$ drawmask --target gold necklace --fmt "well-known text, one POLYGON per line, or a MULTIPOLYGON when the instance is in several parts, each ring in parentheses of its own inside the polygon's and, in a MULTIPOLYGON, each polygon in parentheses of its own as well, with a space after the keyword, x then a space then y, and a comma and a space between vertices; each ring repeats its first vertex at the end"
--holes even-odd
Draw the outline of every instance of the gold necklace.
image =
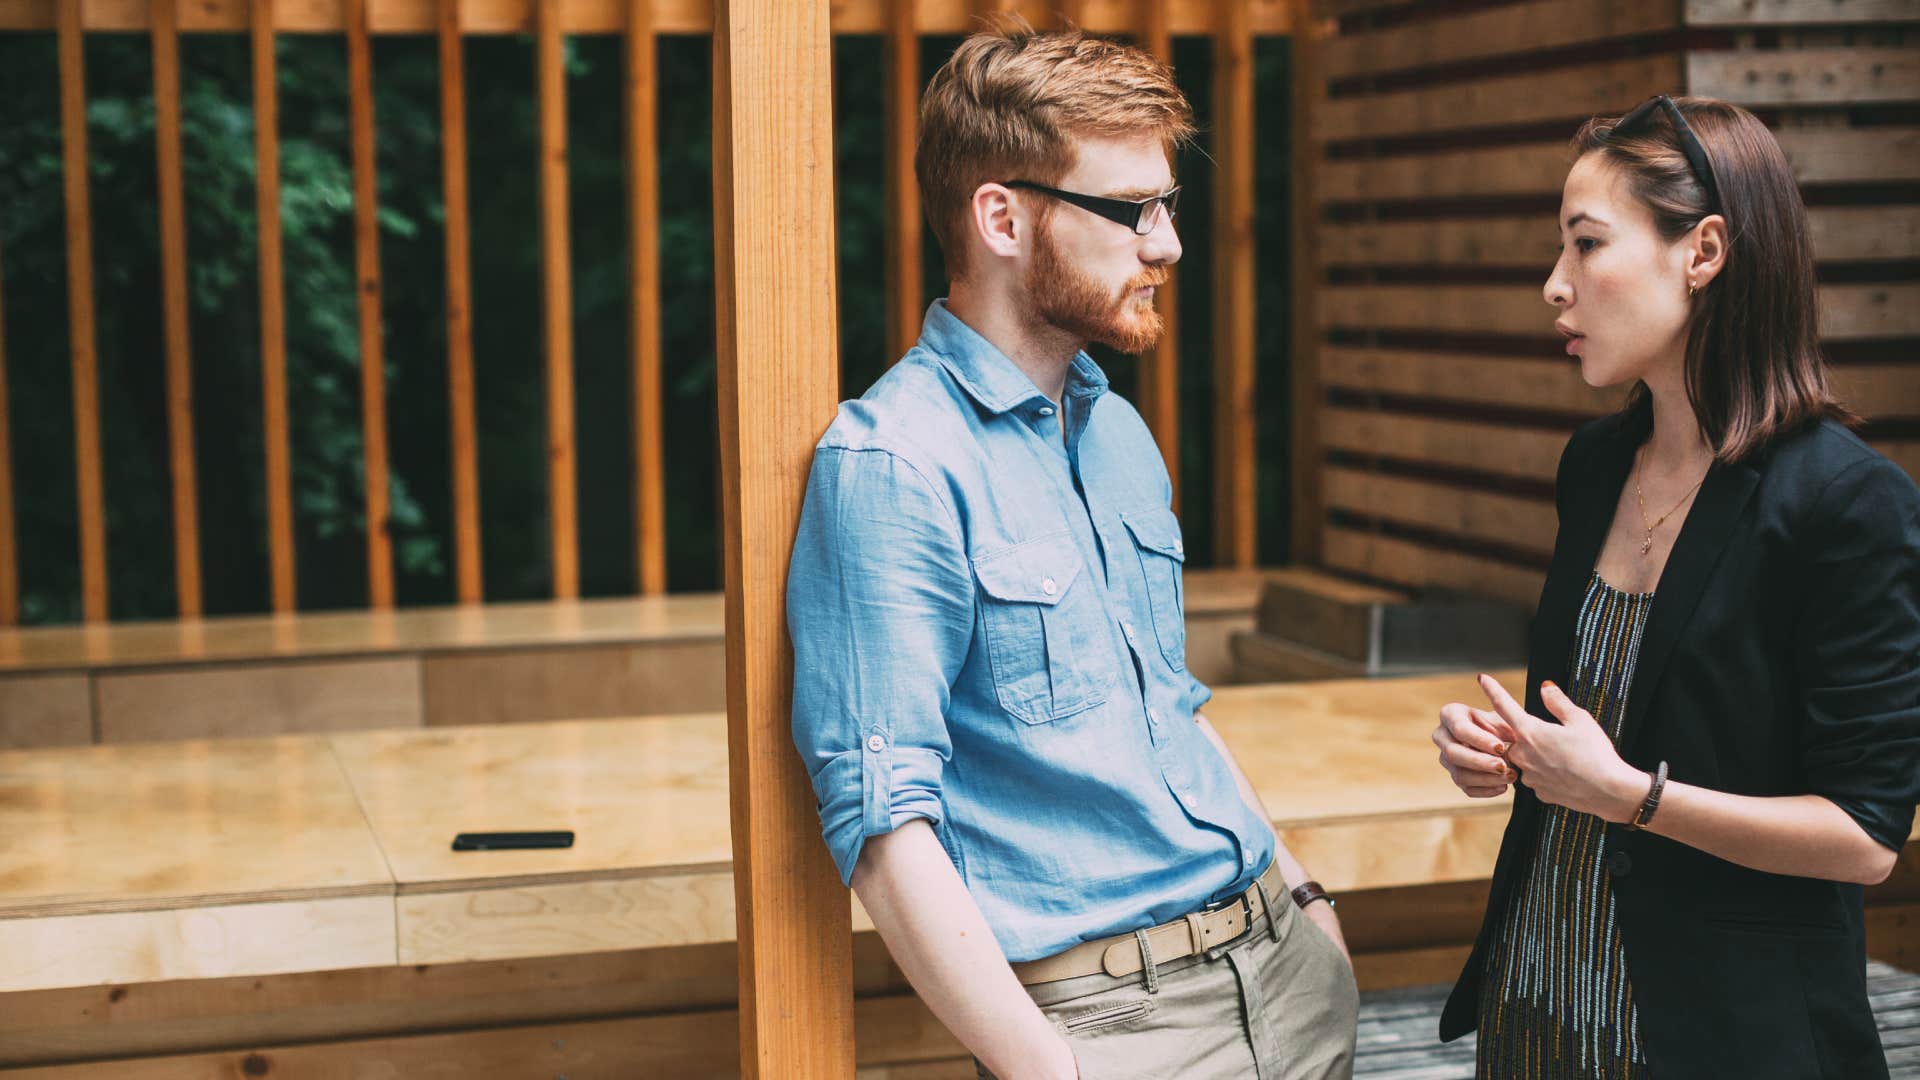
POLYGON ((1678 510, 1704 483, 1705 476, 1683 495, 1680 501, 1670 510, 1656 521, 1648 522, 1638 474, 1637 466, 1639 454, 1636 458, 1635 481, 1636 500, 1645 528, 1645 538, 1639 553, 1643 558, 1652 551, 1654 531, 1678 510))

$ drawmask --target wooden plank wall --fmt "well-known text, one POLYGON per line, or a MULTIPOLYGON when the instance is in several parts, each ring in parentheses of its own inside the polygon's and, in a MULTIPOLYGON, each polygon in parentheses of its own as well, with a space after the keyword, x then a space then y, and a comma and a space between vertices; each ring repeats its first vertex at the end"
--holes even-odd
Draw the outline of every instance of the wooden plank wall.
POLYGON ((1534 604, 1554 539, 1552 483, 1561 446, 1575 426, 1620 404, 1625 391, 1589 389, 1560 349, 1540 289, 1558 253, 1554 221, 1572 133, 1589 114, 1622 111, 1659 92, 1720 96, 1752 108, 1775 131, 1795 166, 1812 213, 1820 264, 1823 337, 1849 402, 1870 416, 1869 440, 1911 470, 1920 469, 1920 367, 1912 363, 1920 328, 1920 287, 1912 282, 1920 250, 1920 129, 1912 125, 1920 91, 1912 5, 1853 5, 1830 0, 1629 0, 1527 0, 1489 5, 1409 5, 1360 0, 1315 0, 1310 93, 1325 98, 1312 115, 1310 246, 1319 280, 1315 322, 1321 561, 1331 568, 1398 585, 1460 587, 1534 604))

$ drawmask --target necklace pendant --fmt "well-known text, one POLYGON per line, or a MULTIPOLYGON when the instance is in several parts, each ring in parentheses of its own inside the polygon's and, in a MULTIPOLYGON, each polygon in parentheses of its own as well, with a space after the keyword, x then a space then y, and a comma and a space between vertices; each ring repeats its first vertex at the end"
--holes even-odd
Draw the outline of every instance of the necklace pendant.
POLYGON ((1640 550, 1640 554, 1644 556, 1650 553, 1652 546, 1652 539, 1650 534, 1643 543, 1640 550))

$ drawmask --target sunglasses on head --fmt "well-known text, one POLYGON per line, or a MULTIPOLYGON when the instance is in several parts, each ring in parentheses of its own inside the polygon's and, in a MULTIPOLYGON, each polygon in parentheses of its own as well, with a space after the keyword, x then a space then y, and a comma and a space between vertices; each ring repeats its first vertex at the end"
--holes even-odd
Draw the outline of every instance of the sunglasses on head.
POLYGON ((1706 196, 1708 213, 1721 213, 1722 209, 1715 177, 1707 154, 1679 108, 1666 94, 1660 94, 1650 99, 1628 113, 1612 126, 1610 134, 1630 134, 1633 128, 1642 124, 1658 110, 1667 116, 1678 137, 1679 146, 1692 171, 1703 187, 1706 196))

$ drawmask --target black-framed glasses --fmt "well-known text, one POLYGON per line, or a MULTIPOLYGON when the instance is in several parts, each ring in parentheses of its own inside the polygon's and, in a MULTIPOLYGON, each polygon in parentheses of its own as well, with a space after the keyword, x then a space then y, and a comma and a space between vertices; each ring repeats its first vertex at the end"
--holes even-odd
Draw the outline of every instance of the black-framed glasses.
POLYGON ((1660 94, 1643 103, 1628 113, 1612 126, 1611 133, 1616 134, 1624 133, 1653 114, 1655 109, 1663 110, 1677 134, 1680 148, 1696 177, 1702 185, 1706 195, 1709 213, 1721 213, 1722 209, 1715 177, 1707 154, 1679 108, 1666 94, 1660 94))
POLYGON ((1035 191, 1074 205, 1129 228, 1137 235, 1144 236, 1152 232, 1158 217, 1156 210, 1164 204, 1168 220, 1172 221, 1176 215, 1181 187, 1177 185, 1162 194, 1139 200, 1124 200, 1067 191, 1023 180, 1005 182, 1006 187, 1035 191))

